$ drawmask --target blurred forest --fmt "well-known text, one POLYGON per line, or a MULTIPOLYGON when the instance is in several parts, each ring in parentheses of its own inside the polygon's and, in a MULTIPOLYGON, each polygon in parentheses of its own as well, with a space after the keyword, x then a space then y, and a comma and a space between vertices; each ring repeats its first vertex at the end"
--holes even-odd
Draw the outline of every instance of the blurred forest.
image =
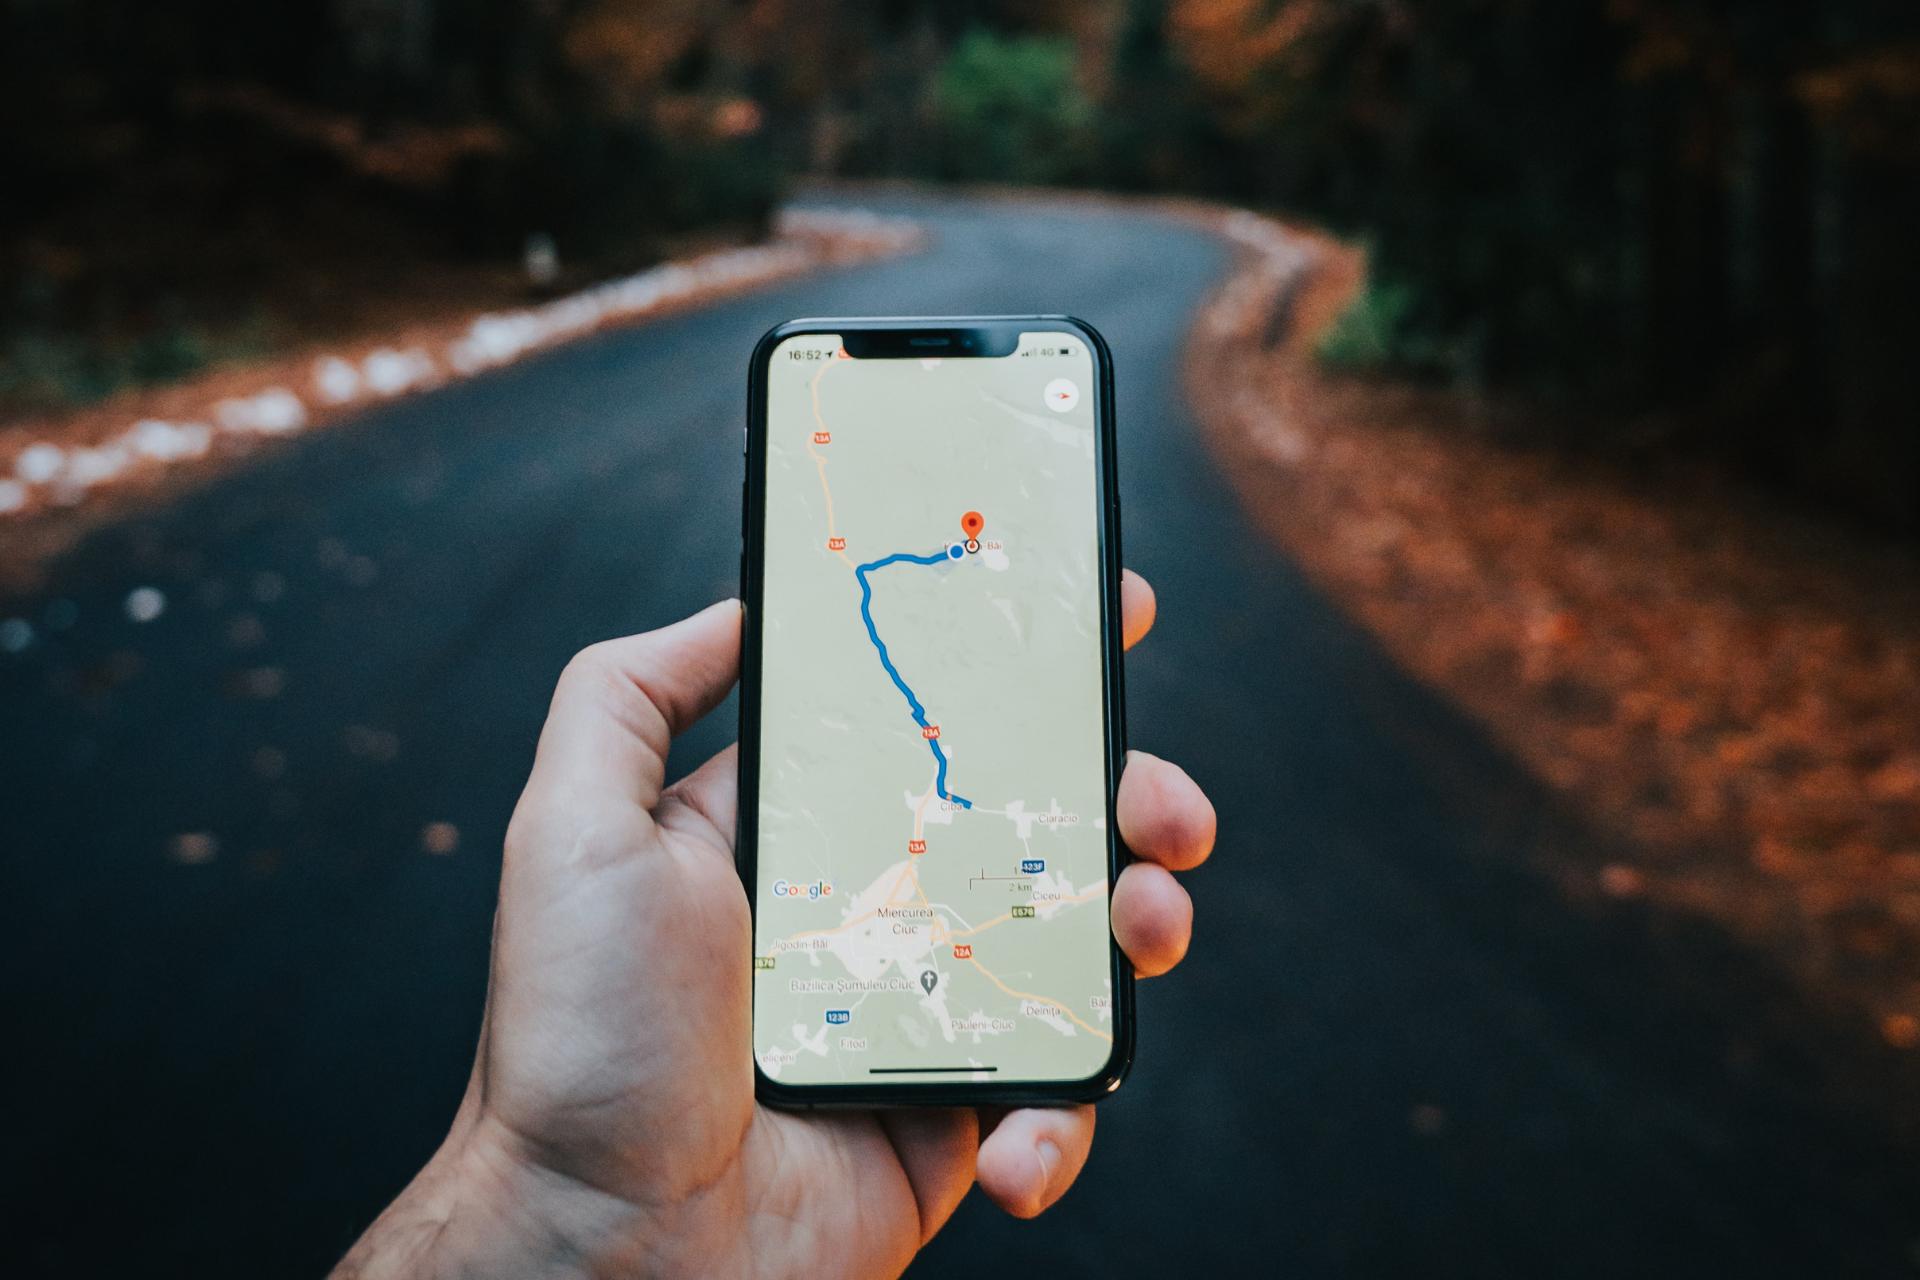
POLYGON ((1553 443, 1638 457, 1710 457, 1906 537, 1920 530, 1920 325, 1909 297, 1920 272, 1920 7, 1911 0, 1002 0, 480 0, 283 0, 279 3, 3 0, 4 293, 0 295, 0 417, 55 408, 277 340, 284 315, 324 310, 329 292, 424 287, 421 267, 517 263, 530 237, 549 238, 578 270, 632 267, 677 235, 752 233, 793 176, 901 177, 1192 193, 1257 204, 1332 226, 1369 248, 1371 287, 1324 344, 1326 359, 1581 405, 1553 443))

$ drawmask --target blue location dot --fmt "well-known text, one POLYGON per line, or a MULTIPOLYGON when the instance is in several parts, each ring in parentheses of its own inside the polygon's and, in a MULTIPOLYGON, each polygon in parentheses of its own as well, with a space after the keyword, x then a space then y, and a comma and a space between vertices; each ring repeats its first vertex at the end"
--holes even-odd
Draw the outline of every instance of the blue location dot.
POLYGON ((961 559, 965 553, 963 547, 957 544, 951 544, 948 549, 948 557, 955 560, 961 559))

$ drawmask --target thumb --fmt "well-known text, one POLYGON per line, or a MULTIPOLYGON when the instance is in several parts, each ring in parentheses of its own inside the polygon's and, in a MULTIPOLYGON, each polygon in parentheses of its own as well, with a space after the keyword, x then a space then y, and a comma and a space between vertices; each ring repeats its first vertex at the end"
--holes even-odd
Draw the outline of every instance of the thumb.
POLYGON ((736 681, 740 660, 741 610, 739 602, 729 598, 666 628, 591 645, 572 658, 560 677, 539 742, 527 791, 540 793, 550 803, 585 807, 617 798, 650 812, 660 798, 670 740, 721 702, 736 681))

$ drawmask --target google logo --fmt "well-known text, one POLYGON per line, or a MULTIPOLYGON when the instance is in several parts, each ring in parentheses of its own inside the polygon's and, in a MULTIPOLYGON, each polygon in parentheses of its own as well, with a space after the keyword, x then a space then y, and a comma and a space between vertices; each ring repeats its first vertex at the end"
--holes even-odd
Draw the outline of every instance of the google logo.
POLYGON ((813 900, 832 896, 834 889, 831 881, 819 880, 806 884, 780 879, 773 882, 772 893, 777 898, 799 898, 803 897, 813 900))

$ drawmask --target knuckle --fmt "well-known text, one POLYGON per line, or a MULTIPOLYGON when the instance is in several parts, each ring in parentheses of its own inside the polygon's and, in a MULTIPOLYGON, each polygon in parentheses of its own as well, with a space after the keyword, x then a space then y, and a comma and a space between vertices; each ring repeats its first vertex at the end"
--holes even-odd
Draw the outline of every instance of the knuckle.
POLYGON ((622 641, 599 641, 580 650, 571 658, 561 673, 556 697, 572 693, 597 705, 636 736, 663 749, 670 730, 669 710, 653 696, 652 689, 657 683, 657 657, 646 648, 622 641))
POLYGON ((609 642, 601 641, 582 648, 571 657, 563 669, 560 678, 561 684, 610 684, 616 681, 620 672, 620 666, 613 654, 609 642))

